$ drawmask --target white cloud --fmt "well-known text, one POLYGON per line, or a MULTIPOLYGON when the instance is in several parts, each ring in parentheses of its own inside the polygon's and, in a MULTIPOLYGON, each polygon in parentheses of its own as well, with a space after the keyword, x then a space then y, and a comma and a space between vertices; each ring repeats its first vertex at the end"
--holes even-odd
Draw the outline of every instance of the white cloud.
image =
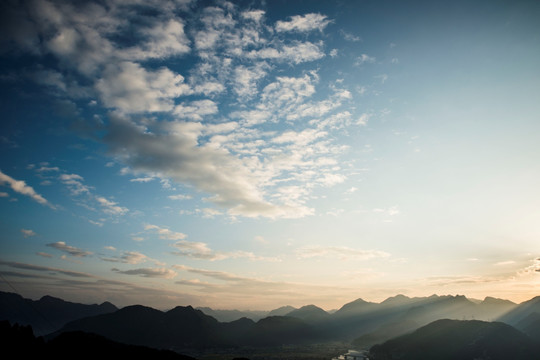
POLYGON ((234 79, 235 83, 234 90, 238 96, 243 97, 252 97, 256 95, 258 91, 257 87, 257 83, 260 79, 264 78, 267 74, 267 70, 269 66, 265 62, 254 65, 256 66, 250 68, 243 65, 238 66, 234 71, 234 79))
POLYGON ((59 168, 57 167, 52 167, 42 166, 34 171, 39 172, 58 172, 59 170, 59 168))
POLYGON ((105 246, 104 248, 111 251, 116 251, 117 249, 115 247, 111 246, 105 246))
POLYGON ((138 178, 130 179, 130 182, 134 182, 145 183, 155 180, 155 178, 153 177, 141 177, 143 178, 138 178))
POLYGON ((355 65, 362 65, 366 63, 374 63, 376 60, 376 58, 368 55, 366 54, 360 54, 362 55, 357 58, 355 65))
POLYGON ((216 216, 224 214, 220 211, 216 209, 212 208, 204 208, 200 210, 202 211, 203 217, 208 218, 213 218, 216 216))
POLYGON ((340 32, 343 36, 344 39, 348 41, 357 42, 362 41, 362 38, 351 33, 347 32, 343 30, 340 31, 340 32))
POLYGON ((49 207, 54 208, 54 206, 49 203, 43 196, 35 192, 35 191, 32 187, 27 185, 24 181, 17 180, 5 174, 0 170, 0 185, 7 184, 11 187, 13 191, 28 196, 38 203, 49 206, 49 207))
POLYGON ((0 198, 7 197, 9 197, 9 194, 5 192, 0 192, 0 198))
POLYGON ((357 124, 359 125, 366 126, 371 116, 371 114, 363 113, 362 116, 361 114, 357 120, 357 124))
POLYGON ((150 172, 164 178, 170 178, 181 183, 191 183, 201 190, 214 195, 208 199, 221 206, 228 207, 231 215, 258 216, 268 216, 272 217, 290 214, 294 216, 296 212, 266 202, 257 186, 257 181, 252 172, 245 166, 241 160, 232 156, 222 149, 216 149, 211 146, 200 145, 197 140, 205 127, 199 123, 174 122, 162 127, 161 134, 154 134, 126 119, 121 117, 112 117, 111 122, 111 132, 106 136, 106 140, 111 146, 111 150, 135 171, 140 172, 150 172))
POLYGON ((33 230, 27 229, 21 229, 21 232, 25 238, 35 236, 37 235, 33 230))
POLYGON ((172 254, 200 260, 216 261, 228 259, 233 259, 244 258, 253 261, 264 261, 277 262, 281 260, 279 258, 258 256, 251 252, 237 250, 237 251, 224 252, 220 251, 213 251, 206 243, 200 242, 192 242, 181 240, 172 245, 174 247, 180 251, 173 252, 172 254))
POLYGON ((190 42, 184 32, 184 23, 179 19, 170 19, 166 22, 156 22, 153 27, 144 29, 141 32, 146 39, 144 43, 136 47, 126 49, 121 52, 119 56, 132 60, 144 60, 150 58, 164 58, 172 56, 185 54, 190 51, 190 42))
POLYGON ((249 11, 245 11, 241 13, 241 15, 244 19, 248 19, 258 23, 259 22, 261 21, 265 13, 265 11, 261 10, 251 10, 249 11))
POLYGON ((291 16, 289 21, 277 21, 275 27, 276 31, 280 32, 293 31, 302 32, 306 32, 316 30, 322 31, 331 21, 324 15, 313 13, 303 15, 299 15, 291 16))
POLYGON ((120 216, 125 214, 129 211, 128 209, 124 207, 118 206, 116 202, 111 201, 105 198, 100 196, 96 196, 96 199, 100 205, 101 205, 104 212, 111 215, 120 215, 120 216))
POLYGON ((172 230, 166 228, 162 228, 156 225, 149 224, 144 227, 145 231, 150 231, 154 232, 158 234, 160 239, 173 240, 180 240, 184 239, 188 236, 187 235, 179 232, 170 231, 172 230))
POLYGON ((174 105, 174 98, 191 93, 190 87, 184 83, 184 77, 174 73, 167 68, 163 68, 156 70, 147 70, 139 64, 131 62, 125 61, 118 64, 111 64, 106 67, 101 78, 96 83, 96 89, 100 95, 102 101, 108 107, 118 109, 125 113, 156 112, 173 110, 174 105))
MULTIPOLYGON (((193 187, 217 207, 203 211, 208 217, 224 213, 229 216, 298 218, 315 212, 306 203, 314 186, 331 186, 346 178, 336 166, 336 156, 344 151, 344 147, 333 146, 330 131, 344 126, 353 120, 331 113, 353 96, 347 89, 333 89, 334 93, 327 99, 308 99, 315 94, 319 78, 315 70, 298 77, 284 76, 269 78, 272 71, 283 75, 280 68, 322 59, 327 51, 321 34, 313 33, 307 41, 305 32, 322 31, 332 22, 325 15, 313 13, 293 16, 269 26, 265 22, 265 11, 256 9, 245 11, 225 1, 199 10, 196 18, 185 21, 177 10, 186 8, 169 2, 145 4, 152 9, 152 16, 141 10, 141 3, 129 2, 86 5, 77 8, 68 2, 42 4, 29 16, 36 25, 35 37, 44 41, 36 52, 53 56, 63 66, 39 72, 42 83, 59 91, 69 92, 69 80, 80 77, 90 92, 86 97, 111 110, 109 120, 100 125, 100 135, 114 160, 136 177, 131 182, 146 182, 155 177, 166 188, 173 189, 174 182, 193 187), (176 68, 158 67, 165 62, 146 61, 189 54, 192 66, 180 74, 176 68), (334 126, 307 128, 299 120, 323 117, 334 120, 334 126), (292 132, 277 134, 267 130, 273 125, 284 121, 297 123, 292 132), (289 192, 293 185, 308 189, 301 198, 289 192), (219 102, 224 96, 235 95, 235 101, 227 103, 219 102), (284 32, 303 33, 292 37, 284 32), (152 117, 154 112, 161 112, 163 116, 152 117)), ((86 194, 89 199, 77 198, 89 208, 100 209, 110 215, 124 215, 128 209, 103 196, 94 195, 83 179, 65 175, 60 179, 74 195, 86 194)), ((329 52, 335 57, 337 48, 329 52)))
POLYGON ((175 106, 173 113, 176 114, 180 118, 186 118, 194 120, 202 120, 204 116, 216 114, 218 110, 217 104, 211 100, 205 99, 207 100, 202 100, 194 101, 190 103, 186 104, 182 104, 175 106))
POLYGON ((62 241, 58 241, 58 242, 46 244, 46 246, 54 248, 61 251, 65 252, 70 255, 76 257, 84 257, 94 254, 91 252, 87 251, 68 245, 64 242, 62 241))
POLYGON ((172 195, 168 196, 169 199, 174 200, 187 200, 192 199, 192 196, 188 195, 180 194, 176 194, 178 195, 172 195))
POLYGON ((82 183, 84 179, 80 175, 74 174, 61 174, 59 177, 60 181, 68 187, 72 195, 77 196, 83 193, 90 193, 90 188, 82 183))
POLYGON ((296 64, 317 60, 323 58, 325 55, 322 49, 322 43, 316 44, 309 42, 300 42, 296 41, 291 45, 283 45, 278 48, 270 47, 259 50, 253 50, 247 53, 246 56, 253 59, 261 59, 274 60, 282 62, 292 62, 296 64))

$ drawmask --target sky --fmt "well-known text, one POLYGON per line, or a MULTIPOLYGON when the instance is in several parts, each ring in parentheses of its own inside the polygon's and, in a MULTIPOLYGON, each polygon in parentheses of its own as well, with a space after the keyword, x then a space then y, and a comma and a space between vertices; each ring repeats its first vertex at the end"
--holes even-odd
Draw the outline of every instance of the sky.
POLYGON ((480 299, 491 296, 522 302, 540 294, 540 3, 535 1, 321 1, 60 0, 4 1, 0 6, 0 289, 36 299, 46 294, 81 303, 112 302, 119 307, 137 303, 165 310, 178 305, 209 306, 215 309, 269 310, 285 305, 299 306, 312 304, 331 310, 358 298, 378 302, 395 295, 419 296, 458 294, 480 299))

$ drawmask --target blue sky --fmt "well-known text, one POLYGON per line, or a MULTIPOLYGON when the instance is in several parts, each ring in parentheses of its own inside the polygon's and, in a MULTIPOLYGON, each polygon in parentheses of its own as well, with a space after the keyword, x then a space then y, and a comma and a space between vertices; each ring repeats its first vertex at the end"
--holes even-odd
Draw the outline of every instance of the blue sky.
POLYGON ((1 4, 0 83, 2 115, 0 141, 0 261, 1 289, 33 298, 48 294, 79 302, 111 301, 120 306, 137 303, 163 308, 187 304, 220 308, 269 309, 288 304, 298 306, 313 303, 329 310, 359 297, 376 302, 394 295, 464 294, 476 298, 495 296, 523 302, 540 291, 540 118, 540 46, 539 5, 533 1, 299 1, 237 2, 215 1, 35 1, 9 1, 1 4))

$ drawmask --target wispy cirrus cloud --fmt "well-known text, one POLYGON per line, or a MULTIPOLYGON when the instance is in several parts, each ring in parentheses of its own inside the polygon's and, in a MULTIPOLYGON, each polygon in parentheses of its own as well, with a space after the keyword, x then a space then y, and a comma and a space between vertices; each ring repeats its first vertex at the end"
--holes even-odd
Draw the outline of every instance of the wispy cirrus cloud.
POLYGON ((35 271, 53 273, 58 273, 72 277, 81 278, 93 278, 94 276, 90 274, 68 270, 53 267, 49 267, 24 263, 0 260, 0 265, 3 265, 19 269, 35 271))
POLYGON ((10 186, 12 190, 18 193, 29 197, 35 201, 43 205, 46 205, 54 209, 55 207, 47 200, 41 195, 36 192, 31 186, 27 185, 25 181, 15 179, 8 175, 7 175, 0 170, 0 185, 6 185, 6 184, 10 186))
POLYGON ((25 238, 30 237, 36 236, 37 235, 33 230, 29 229, 20 229, 21 232, 25 238))
POLYGON ((177 274, 176 272, 170 269, 164 268, 142 268, 127 270, 120 270, 113 267, 112 271, 123 274, 130 275, 153 278, 161 278, 170 279, 174 278, 177 274))
MULTIPOLYGON (((98 205, 103 213, 113 216, 122 216, 129 212, 127 208, 119 205, 114 201, 108 199, 103 196, 97 195, 92 192, 93 188, 85 184, 84 183, 84 178, 77 174, 60 174, 59 179, 69 190, 71 195, 89 209, 95 210, 92 206, 98 205), (82 200, 81 195, 87 196, 82 200)), ((92 220, 89 221, 96 225, 100 226, 104 223, 101 221, 97 222, 92 220)))

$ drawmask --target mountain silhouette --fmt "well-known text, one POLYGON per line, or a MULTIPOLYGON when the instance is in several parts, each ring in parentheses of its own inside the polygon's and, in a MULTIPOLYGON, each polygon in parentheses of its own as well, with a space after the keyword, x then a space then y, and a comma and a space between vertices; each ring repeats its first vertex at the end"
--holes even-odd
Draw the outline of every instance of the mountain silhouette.
POLYGON ((453 320, 443 319, 431 323, 411 333, 388 341, 380 345, 373 346, 370 350, 370 358, 377 360, 399 359, 404 360, 462 360, 484 359, 497 360, 531 360, 538 359, 538 344, 526 335, 509 325, 498 322, 487 322, 475 320, 453 320))
POLYGON ((46 343, 42 337, 36 338, 33 333, 31 326, 21 326, 17 324, 12 325, 7 321, 0 321, 0 337, 3 342, 3 351, 8 354, 21 358, 39 358, 72 359, 77 357, 90 358, 104 357, 107 358, 147 358, 159 360, 195 360, 194 358, 166 350, 159 350, 141 346, 127 345, 115 342, 98 335, 81 332, 69 332, 63 333, 46 343))
POLYGON ((74 320, 86 317, 102 314, 111 313, 119 309, 109 302, 105 302, 99 305, 95 304, 89 305, 74 303, 50 296, 44 296, 36 301, 30 299, 26 299, 17 294, 4 292, 0 292, 0 320, 6 320, 23 325, 30 325, 38 335, 44 335, 58 330, 67 323, 74 320))
POLYGON ((201 311, 205 314, 213 317, 217 320, 221 322, 229 322, 237 320, 242 318, 246 318, 257 321, 269 315, 269 311, 251 311, 229 310, 219 310, 213 309, 209 307, 197 307, 196 309, 201 311))
POLYGON ((308 323, 319 323, 328 320, 330 316, 327 312, 320 308, 314 305, 307 305, 297 309, 290 312, 285 316, 294 317, 300 319, 308 323))
POLYGON ((296 310, 297 308, 294 307, 289 305, 286 305, 270 311, 269 313, 268 311, 267 317, 274 316, 284 316, 291 312, 292 311, 296 310))
POLYGON ((516 306, 505 314, 499 317, 497 320, 507 323, 511 325, 515 325, 530 315, 534 313, 540 313, 540 296, 537 296, 516 306))
MULTIPOLYGON (((125 344, 138 345, 161 349, 171 349, 180 353, 197 354, 198 350, 191 352, 186 350, 248 346, 257 347, 269 347, 287 345, 300 345, 335 341, 342 342, 350 341, 357 346, 365 348, 411 332, 436 320, 443 319, 468 320, 513 320, 512 325, 535 339, 540 338, 540 296, 518 305, 505 300, 487 297, 482 301, 472 301, 463 296, 435 296, 410 298, 402 294, 391 297, 378 304, 358 299, 344 305, 332 315, 314 305, 307 305, 298 309, 288 306, 279 308, 268 313, 286 313, 279 316, 267 316, 257 321, 244 317, 228 322, 220 321, 198 309, 188 306, 179 306, 167 311, 162 311, 140 305, 128 306, 119 310, 111 304, 91 305, 74 304, 48 296, 36 301, 24 299, 16 294, 0 293, 0 301, 7 305, 0 307, 5 319, 16 318, 20 311, 12 305, 23 303, 29 306, 40 305, 38 313, 48 318, 68 319, 76 317, 48 336, 49 340, 65 332, 79 332, 92 333, 125 344)), ((236 316, 243 312, 231 310, 236 316)))
POLYGON ((158 348, 186 348, 191 347, 198 348, 208 346, 215 346, 222 343, 220 336, 220 323, 215 319, 190 306, 184 307, 179 306, 166 312, 139 305, 129 306, 112 313, 76 320, 67 324, 62 328, 60 332, 73 331, 82 331, 97 334, 118 342, 129 344, 141 345, 158 348))

